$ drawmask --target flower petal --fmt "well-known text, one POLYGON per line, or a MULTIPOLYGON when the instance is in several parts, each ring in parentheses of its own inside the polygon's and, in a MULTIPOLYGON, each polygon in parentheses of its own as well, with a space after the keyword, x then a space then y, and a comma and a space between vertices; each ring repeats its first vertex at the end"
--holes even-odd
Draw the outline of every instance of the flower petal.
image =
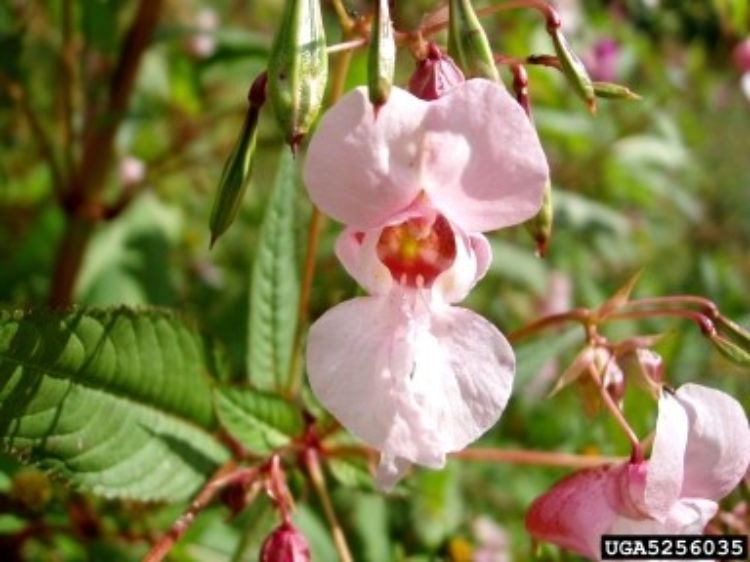
POLYGON ((556 484, 547 492, 535 500, 527 512, 525 524, 530 534, 538 539, 550 542, 593 559, 599 559, 601 535, 609 532, 610 528, 617 518, 620 510, 619 490, 624 465, 606 466, 582 470, 567 477, 556 484))
POLYGON ((497 421, 511 393, 515 357, 509 344, 496 328, 480 316, 468 310, 444 306, 434 310, 413 291, 402 294, 393 290, 387 297, 364 297, 345 302, 326 312, 310 329, 307 353, 308 372, 313 390, 321 402, 355 435, 389 456, 435 468, 444 465, 446 453, 460 449, 478 437, 497 421))
POLYGON ((461 450, 475 440, 497 422, 511 394, 515 365, 515 356, 508 342, 496 327, 479 315, 467 309, 449 306, 443 306, 432 309, 429 330, 417 329, 414 347, 414 369, 409 386, 415 401, 430 425, 445 452, 461 450))
POLYGON ((683 499, 674 503, 663 522, 655 519, 634 519, 622 516, 616 519, 608 532, 612 534, 634 535, 666 534, 672 535, 687 534, 701 534, 707 524, 716 513, 718 509, 716 502, 703 499, 683 499))
POLYGON ((304 170, 304 179, 311 198, 324 212, 339 221, 359 229, 380 227, 394 214, 408 206, 421 190, 418 178, 418 152, 421 122, 429 104, 398 88, 392 88, 388 102, 380 108, 376 120, 365 88, 357 88, 345 96, 324 115, 308 148, 304 170))
POLYGON ((364 297, 347 301, 329 310, 311 326, 307 347, 307 368, 312 389, 320 401, 356 436, 373 446, 383 450, 398 415, 397 392, 411 371, 412 363, 406 332, 405 319, 394 298, 364 297))
POLYGON ((535 215, 541 205, 544 188, 549 176, 547 161, 534 127, 518 104, 504 88, 488 80, 476 79, 467 82, 431 104, 422 125, 426 132, 422 144, 423 159, 421 183, 437 208, 452 221, 467 231, 488 231, 520 223, 535 215))
POLYGON ((312 199, 325 213, 359 230, 385 225, 392 215, 406 208, 423 191, 429 195, 438 210, 466 231, 485 231, 519 223, 533 216, 540 208, 544 186, 549 174, 547 163, 535 130, 522 110, 503 87, 488 80, 470 80, 436 101, 426 102, 399 88, 393 88, 389 100, 375 118, 365 89, 359 88, 348 94, 327 112, 309 146, 303 176, 312 199))
POLYGON ((667 392, 663 392, 658 404, 658 416, 653 447, 649 461, 642 503, 647 514, 662 522, 679 497, 682 486, 684 457, 687 444, 688 426, 687 414, 678 400, 667 392))
POLYGON ((685 497, 704 498, 714 500, 721 499, 737 486, 747 471, 750 460, 750 431, 745 413, 741 405, 732 397, 717 390, 695 384, 686 384, 677 390, 676 397, 686 410, 689 421, 689 430, 685 463, 685 474, 681 495, 685 497))
POLYGON ((346 270, 368 293, 375 295, 387 294, 393 283, 392 274, 379 258, 377 254, 377 245, 382 229, 373 229, 363 232, 348 227, 339 236, 336 242, 336 254, 346 270))
POLYGON ((480 278, 485 274, 488 267, 487 261, 491 258, 491 250, 485 237, 480 234, 470 236, 461 231, 457 226, 451 225, 454 233, 456 253, 453 263, 435 279, 433 286, 434 294, 444 303, 454 303, 459 302, 465 298, 480 278), (477 255, 475 248, 479 249, 480 253, 490 252, 489 258, 486 254, 477 255), (485 246, 481 243, 483 239, 485 246))
POLYGON ((387 492, 392 491, 395 486, 411 468, 411 463, 403 458, 383 453, 380 458, 375 478, 375 482, 378 488, 387 492))

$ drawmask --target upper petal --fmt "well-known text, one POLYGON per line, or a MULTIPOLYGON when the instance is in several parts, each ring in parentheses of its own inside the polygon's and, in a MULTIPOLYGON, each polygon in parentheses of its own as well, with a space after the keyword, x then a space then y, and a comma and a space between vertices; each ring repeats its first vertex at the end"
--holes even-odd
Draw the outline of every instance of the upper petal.
POLYGON ((689 421, 689 430, 685 462, 685 474, 681 495, 685 497, 704 498, 714 500, 719 500, 728 494, 740 481, 747 472, 750 461, 750 431, 745 413, 741 405, 732 397, 717 390, 695 384, 686 384, 677 390, 676 397, 685 408, 689 421))
POLYGON ((600 538, 602 534, 608 533, 620 510, 618 489, 622 475, 623 465, 618 466, 606 466, 582 470, 567 477, 556 484, 547 492, 533 502, 527 513, 525 523, 527 529, 535 538, 553 543, 563 548, 571 550, 589 558, 598 559, 600 552, 600 538))
POLYGON ((535 130, 522 110, 504 88, 493 82, 479 79, 466 82, 439 100, 426 102, 399 88, 393 88, 388 102, 381 108, 376 120, 364 87, 348 94, 325 114, 310 144, 305 164, 304 179, 312 199, 325 213, 359 230, 382 225, 394 214, 405 208, 424 190, 433 200, 438 210, 466 231, 486 231, 522 222, 538 212, 549 173, 547 163, 535 130))
POLYGON ((394 214, 409 205, 421 190, 418 171, 419 167, 420 125, 429 104, 398 88, 393 88, 387 103, 381 107, 376 119, 365 88, 357 88, 345 96, 324 115, 308 149, 304 169, 304 179, 311 198, 324 212, 339 221, 359 229, 381 226, 394 214))
POLYGON ((423 164, 422 185, 440 211, 466 231, 488 231, 520 223, 535 215, 540 208, 545 184, 548 180, 549 171, 546 159, 535 129, 519 105, 504 88, 489 80, 475 79, 467 82, 431 104, 422 124, 425 134, 422 144, 423 164))

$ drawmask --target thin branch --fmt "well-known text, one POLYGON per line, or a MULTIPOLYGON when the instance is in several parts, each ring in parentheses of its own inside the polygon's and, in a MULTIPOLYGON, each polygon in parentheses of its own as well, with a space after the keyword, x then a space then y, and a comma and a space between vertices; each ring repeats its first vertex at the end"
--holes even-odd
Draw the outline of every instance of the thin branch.
POLYGON ((496 462, 518 465, 531 465, 563 467, 577 469, 593 467, 623 462, 628 459, 621 457, 614 457, 572 454, 542 451, 484 448, 475 447, 451 454, 453 458, 465 460, 496 462))
POLYGON ((246 468, 236 469, 234 461, 230 461, 217 470, 215 474, 200 491, 188 508, 175 522, 167 533, 158 540, 142 560, 142 562, 161 562, 169 552, 190 527, 199 513, 208 506, 220 491, 228 485, 241 481, 248 484, 259 474, 259 468, 246 468))
MULTIPOLYGON (((505 2, 480 9, 477 10, 477 15, 481 17, 508 10, 519 9, 533 9, 538 11, 544 16, 547 27, 555 28, 560 26, 560 19, 559 15, 552 5, 542 0, 510 0, 505 2)), ((440 32, 447 26, 448 20, 446 15, 446 17, 431 24, 421 29, 422 35, 427 36, 440 32)))
POLYGON ((590 376, 599 390, 602 399, 606 407, 610 412, 617 423, 626 435, 631 444, 633 455, 631 458, 643 459, 643 455, 640 440, 623 414, 620 408, 609 393, 604 385, 604 376, 600 377, 593 367, 589 369, 590 376))
POLYGON ((62 148, 66 173, 70 172, 73 166, 73 118, 74 114, 73 101, 73 93, 75 89, 75 53, 73 13, 74 7, 74 0, 64 0, 62 8, 62 48, 60 54, 60 76, 61 80, 60 95, 62 114, 61 118, 62 148))
POLYGON ((135 18, 128 31, 114 72, 110 81, 108 102, 103 115, 99 116, 100 120, 85 140, 82 160, 77 179, 80 183, 78 188, 88 195, 98 195, 103 188, 112 155, 115 135, 124 117, 133 89, 142 58, 152 38, 164 0, 141 0, 135 18))
POLYGON ((21 85, 12 81, 0 73, 0 87, 6 91, 13 102, 17 104, 29 124, 32 133, 36 139, 43 157, 49 167, 53 182, 53 189, 59 196, 62 192, 63 178, 59 164, 55 155, 53 145, 38 116, 29 102, 26 93, 21 85))
POLYGON ((341 26, 345 33, 349 32, 354 26, 354 22, 351 17, 350 17, 342 0, 332 0, 332 3, 335 10, 341 26))
POLYGON ((513 343, 526 338, 546 329, 570 322, 576 322, 585 327, 588 325, 591 318, 591 313, 588 309, 578 308, 562 313, 544 317, 507 334, 509 341, 513 343))
POLYGON ((335 547, 338 553, 341 562, 354 562, 344 534, 333 507, 321 468, 317 451, 314 449, 307 449, 304 454, 304 460, 307 471, 323 507, 326 518, 331 529, 335 547))

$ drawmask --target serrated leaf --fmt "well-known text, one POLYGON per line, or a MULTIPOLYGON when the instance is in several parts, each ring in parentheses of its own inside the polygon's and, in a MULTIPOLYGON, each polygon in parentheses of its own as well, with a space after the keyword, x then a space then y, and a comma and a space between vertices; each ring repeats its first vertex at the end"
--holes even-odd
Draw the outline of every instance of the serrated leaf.
POLYGON ((222 425, 237 439, 250 449, 257 452, 266 452, 286 444, 294 437, 300 435, 304 426, 301 414, 293 405, 276 396, 257 390, 227 387, 215 390, 215 398, 217 414, 222 425))
POLYGON ((196 332, 184 325, 174 314, 159 310, 137 311, 122 308, 102 311, 44 312, 0 312, 0 442, 3 448, 26 462, 37 464, 81 489, 107 497, 170 501, 188 498, 217 467, 229 457, 226 450, 208 432, 216 426, 211 397, 211 381, 207 375, 212 366, 208 347, 196 332))
POLYGON ((286 386, 294 336, 299 295, 299 283, 295 253, 294 217, 295 193, 298 180, 295 161, 288 150, 282 150, 275 186, 267 206, 261 230, 252 276, 250 303, 248 374, 254 386, 262 390, 279 390, 286 386))

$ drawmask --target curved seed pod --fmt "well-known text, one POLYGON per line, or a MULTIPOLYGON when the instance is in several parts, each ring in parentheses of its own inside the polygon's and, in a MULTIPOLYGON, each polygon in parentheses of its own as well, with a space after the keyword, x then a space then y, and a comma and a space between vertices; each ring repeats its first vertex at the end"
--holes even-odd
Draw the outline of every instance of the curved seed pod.
POLYGON ((267 77, 265 72, 257 77, 248 93, 249 105, 243 126, 237 141, 230 155, 225 164, 214 201, 210 219, 210 229, 211 235, 210 248, 214 245, 217 239, 229 228, 236 218, 249 182, 257 138, 257 129, 260 110, 265 101, 265 93, 267 77))
POLYGON ((594 86, 582 62, 569 45, 559 26, 547 28, 553 42, 555 51, 561 66, 562 71, 576 92, 585 102, 590 112, 596 113, 596 96, 594 86))
POLYGON ((388 99, 393 81, 395 69, 396 47, 393 29, 389 9, 389 0, 376 0, 377 4, 373 21, 368 56, 368 85, 369 99, 374 106, 376 112, 388 99))
POLYGON ((541 210, 536 215, 525 223, 526 228, 533 238, 536 243, 538 257, 544 257, 547 251, 550 239, 552 234, 554 215, 553 211, 552 190, 551 184, 549 180, 545 186, 541 210))
POLYGON ((641 96, 625 86, 614 83, 604 82, 593 82, 594 91, 596 96, 601 98, 610 99, 635 100, 642 100, 641 96))
POLYGON ((501 83, 489 42, 473 8, 470 0, 449 0, 449 24, 448 53, 459 65, 469 78, 482 77, 501 83))
POLYGON ((328 64, 326 49, 326 42, 319 0, 287 0, 280 28, 276 35, 269 60, 268 75, 269 96, 277 119, 285 135, 286 140, 294 151, 311 127, 322 105, 327 80, 328 64))

